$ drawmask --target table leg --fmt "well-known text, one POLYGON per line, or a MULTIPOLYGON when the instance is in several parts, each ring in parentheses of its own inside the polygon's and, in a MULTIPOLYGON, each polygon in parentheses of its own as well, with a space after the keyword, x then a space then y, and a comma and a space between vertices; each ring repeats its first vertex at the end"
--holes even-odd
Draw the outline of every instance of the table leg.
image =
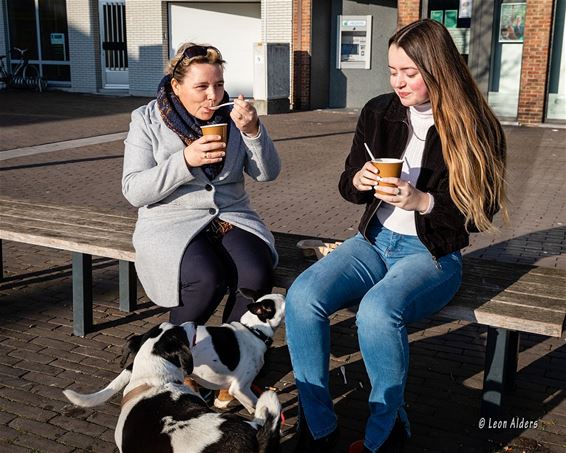
POLYGON ((488 327, 488 335, 486 348, 485 365, 481 411, 483 416, 496 416, 499 412, 502 405, 504 393, 512 389, 517 368, 519 336, 518 332, 500 328, 488 327))
POLYGON ((134 263, 122 260, 119 260, 119 272, 120 302, 119 307, 122 312, 129 312, 135 310, 137 298, 137 278, 134 263))
POLYGON ((73 331, 75 335, 82 337, 91 330, 93 323, 92 275, 92 256, 87 254, 73 252, 72 259, 73 309, 73 331))

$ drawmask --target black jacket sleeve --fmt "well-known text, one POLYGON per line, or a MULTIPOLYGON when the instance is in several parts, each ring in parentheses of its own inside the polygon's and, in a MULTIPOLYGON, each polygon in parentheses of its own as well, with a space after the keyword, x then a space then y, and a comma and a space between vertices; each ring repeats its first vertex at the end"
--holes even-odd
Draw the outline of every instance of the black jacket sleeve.
POLYGON ((345 200, 357 204, 365 204, 373 201, 373 191, 360 191, 355 188, 353 184, 353 179, 355 175, 364 165, 369 159, 364 144, 366 137, 365 133, 367 117, 367 107, 363 107, 357 125, 353 141, 350 152, 345 162, 345 168, 339 180, 339 189, 340 193, 345 200))

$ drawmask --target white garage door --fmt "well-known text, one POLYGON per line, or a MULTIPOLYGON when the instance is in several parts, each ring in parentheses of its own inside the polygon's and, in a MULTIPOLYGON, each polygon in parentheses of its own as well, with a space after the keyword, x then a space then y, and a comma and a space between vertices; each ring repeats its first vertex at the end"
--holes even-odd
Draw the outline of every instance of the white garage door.
POLYGON ((237 3, 211 2, 191 3, 174 3, 169 5, 169 33, 170 39, 169 46, 172 57, 180 44, 187 41, 212 45, 218 48, 227 62, 224 73, 226 91, 233 97, 243 94, 246 98, 252 97, 253 89, 253 43, 261 41, 261 9, 260 2, 254 3, 237 3))

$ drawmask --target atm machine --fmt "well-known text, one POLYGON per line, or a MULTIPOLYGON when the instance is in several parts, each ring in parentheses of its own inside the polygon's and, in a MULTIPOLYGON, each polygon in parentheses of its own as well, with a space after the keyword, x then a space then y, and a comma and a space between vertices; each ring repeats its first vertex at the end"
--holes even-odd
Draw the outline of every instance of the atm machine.
POLYGON ((371 65, 371 34, 372 16, 368 15, 339 15, 337 31, 338 35, 337 40, 337 60, 336 65, 337 69, 355 68, 360 69, 370 69, 371 65))

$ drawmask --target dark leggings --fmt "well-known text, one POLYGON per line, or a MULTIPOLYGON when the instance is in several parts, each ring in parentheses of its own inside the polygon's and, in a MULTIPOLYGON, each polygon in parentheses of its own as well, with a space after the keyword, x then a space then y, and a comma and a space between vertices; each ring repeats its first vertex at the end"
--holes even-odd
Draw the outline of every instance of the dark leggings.
POLYGON ((213 239, 204 231, 196 235, 186 248, 181 262, 180 277, 180 305, 170 311, 170 321, 175 324, 192 321, 202 325, 210 318, 228 290, 229 296, 222 318, 223 322, 238 321, 245 312, 250 300, 236 294, 237 288, 245 288, 264 294, 271 292, 272 286, 273 263, 270 248, 264 241, 253 234, 235 227, 224 235, 223 239, 213 239))

